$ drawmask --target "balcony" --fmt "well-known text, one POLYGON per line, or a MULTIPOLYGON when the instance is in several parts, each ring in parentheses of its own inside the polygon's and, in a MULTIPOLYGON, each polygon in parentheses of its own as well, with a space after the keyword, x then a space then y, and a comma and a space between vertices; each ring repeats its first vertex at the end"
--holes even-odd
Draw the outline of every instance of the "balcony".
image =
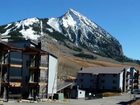
POLYGON ((22 77, 20 76, 10 76, 9 79, 10 81, 21 82, 22 81, 22 77))

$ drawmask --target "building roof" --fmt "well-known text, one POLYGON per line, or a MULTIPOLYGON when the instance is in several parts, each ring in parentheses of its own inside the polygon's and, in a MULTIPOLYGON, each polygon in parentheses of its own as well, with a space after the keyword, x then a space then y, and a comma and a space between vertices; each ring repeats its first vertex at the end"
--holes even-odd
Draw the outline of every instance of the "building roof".
POLYGON ((22 49, 18 48, 17 48, 14 46, 12 46, 6 42, 0 42, 0 47, 1 51, 9 51, 7 50, 16 51, 22 51, 22 49))
POLYGON ((47 55, 49 53, 47 52, 42 50, 34 47, 27 47, 23 49, 23 52, 26 53, 30 54, 34 54, 47 55))
POLYGON ((89 68, 85 68, 78 72, 79 73, 84 73, 97 74, 102 74, 100 73, 105 74, 117 74, 121 73, 124 69, 128 69, 124 67, 87 67, 89 68))
MULTIPOLYGON (((13 43, 14 43, 19 42, 18 41, 14 41, 13 42, 12 44, 11 42, 7 43, 9 42, 3 42, 5 41, 1 42, 0 43, 0 47, 1 51, 9 51, 7 50, 16 51, 23 51, 24 53, 33 54, 47 55, 50 54, 48 52, 38 48, 34 47, 29 47, 29 46, 25 48, 19 48, 19 47, 14 45, 13 43)), ((20 44, 22 41, 25 42, 29 41, 27 40, 24 41, 24 40, 20 41, 19 40, 20 44)))

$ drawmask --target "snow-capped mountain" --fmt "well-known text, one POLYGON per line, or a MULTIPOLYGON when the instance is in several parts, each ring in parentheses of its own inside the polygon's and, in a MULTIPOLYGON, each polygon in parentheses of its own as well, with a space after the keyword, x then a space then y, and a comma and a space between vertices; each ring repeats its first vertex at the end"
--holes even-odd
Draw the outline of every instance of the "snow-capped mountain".
POLYGON ((89 50, 91 52, 99 54, 103 56, 114 58, 123 56, 122 48, 121 45, 118 40, 111 35, 106 31, 98 25, 76 11, 72 9, 69 9, 63 16, 55 18, 45 18, 47 19, 31 18, 27 19, 16 22, 11 23, 6 25, 0 26, 0 32, 2 36, 5 36, 10 35, 10 38, 14 39, 21 38, 37 40, 40 37, 47 35, 49 35, 58 41, 63 42, 65 46, 70 47, 68 43, 67 45, 67 42, 71 43, 77 48, 81 48, 89 50))
POLYGON ((1 26, 1 29, 3 27, 1 34, 2 36, 11 35, 11 33, 16 33, 14 32, 20 33, 20 36, 21 34, 23 38, 28 39, 28 38, 32 39, 36 39, 41 36, 36 32, 34 30, 32 26, 36 24, 39 24, 39 19, 35 18, 30 18, 28 19, 27 19, 20 21, 8 24, 8 25, 1 26))

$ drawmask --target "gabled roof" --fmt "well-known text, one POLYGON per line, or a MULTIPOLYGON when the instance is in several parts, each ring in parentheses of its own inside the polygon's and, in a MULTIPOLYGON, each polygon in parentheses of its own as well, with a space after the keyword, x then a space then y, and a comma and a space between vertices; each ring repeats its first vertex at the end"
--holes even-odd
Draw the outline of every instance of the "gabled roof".
POLYGON ((124 67, 87 67, 89 68, 85 68, 78 72, 79 73, 85 73, 89 74, 87 73, 94 74, 102 74, 100 73, 105 74, 117 74, 121 73, 124 69, 128 69, 124 67))

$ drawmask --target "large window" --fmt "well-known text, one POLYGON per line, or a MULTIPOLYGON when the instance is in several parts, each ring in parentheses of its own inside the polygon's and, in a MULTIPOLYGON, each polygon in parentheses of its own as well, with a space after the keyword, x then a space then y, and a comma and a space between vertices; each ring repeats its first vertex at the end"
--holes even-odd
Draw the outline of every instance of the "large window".
POLYGON ((102 85, 102 89, 105 89, 104 85, 103 87, 102 85))
POLYGON ((117 77, 117 74, 113 74, 113 77, 117 77))
POLYGON ((90 74, 90 77, 92 77, 92 74, 90 74))
POLYGON ((81 84, 81 88, 83 88, 83 84, 81 84))
POLYGON ((80 79, 80 82, 83 82, 83 79, 80 79))
POLYGON ((105 75, 106 74, 102 74, 103 78, 105 75))
POLYGON ((105 80, 101 80, 102 83, 105 83, 105 80))
POLYGON ((115 86, 113 86, 112 89, 115 90, 118 88, 115 86))
POLYGON ((118 82, 115 80, 113 80, 112 83, 115 84, 118 82))
POLYGON ((94 79, 91 79, 90 82, 94 82, 94 79))
POLYGON ((81 76, 84 76, 84 73, 81 73, 81 76))

